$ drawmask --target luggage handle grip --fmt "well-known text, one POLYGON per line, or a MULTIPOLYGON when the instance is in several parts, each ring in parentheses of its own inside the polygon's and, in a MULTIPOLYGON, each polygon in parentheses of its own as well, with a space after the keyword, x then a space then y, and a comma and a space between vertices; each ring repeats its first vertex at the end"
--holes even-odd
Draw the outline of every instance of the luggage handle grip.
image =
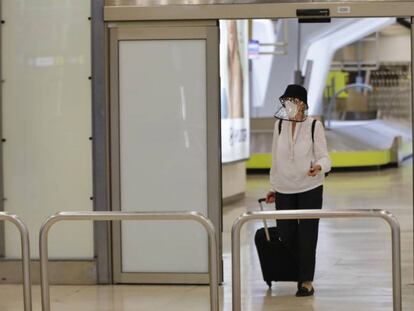
MULTIPOLYGON (((263 221, 264 227, 266 239, 269 243, 270 241, 270 236, 268 228, 267 222, 264 218, 263 221)), ((258 200, 260 207, 261 211, 265 211, 264 210, 262 203, 265 202, 266 202, 266 198, 262 198, 258 199, 258 200)))

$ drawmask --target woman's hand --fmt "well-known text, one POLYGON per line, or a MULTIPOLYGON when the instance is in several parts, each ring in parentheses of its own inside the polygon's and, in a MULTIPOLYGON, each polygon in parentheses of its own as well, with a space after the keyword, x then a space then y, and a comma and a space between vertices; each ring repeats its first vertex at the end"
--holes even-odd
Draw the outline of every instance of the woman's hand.
POLYGON ((272 203, 276 202, 275 201, 275 193, 271 191, 269 191, 266 196, 266 202, 267 204, 272 203))
POLYGON ((308 176, 314 177, 314 176, 318 175, 322 168, 321 167, 318 163, 317 165, 312 166, 308 172, 308 176))

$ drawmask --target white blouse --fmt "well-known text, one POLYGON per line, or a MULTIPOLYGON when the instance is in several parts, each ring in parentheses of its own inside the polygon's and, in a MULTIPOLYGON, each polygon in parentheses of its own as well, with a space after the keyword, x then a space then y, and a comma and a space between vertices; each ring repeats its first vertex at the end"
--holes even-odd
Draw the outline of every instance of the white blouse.
POLYGON ((331 160, 328 153, 324 129, 323 124, 319 121, 316 122, 314 136, 314 144, 312 141, 312 118, 308 117, 304 122, 297 122, 293 138, 292 135, 292 122, 288 121, 282 121, 282 129, 279 137, 279 120, 276 120, 274 130, 272 152, 272 166, 270 172, 270 182, 272 186, 272 190, 282 193, 299 193, 311 190, 323 184, 325 173, 330 171, 331 167, 331 160), (317 175, 313 177, 307 175, 312 164, 319 164, 322 169, 317 175))

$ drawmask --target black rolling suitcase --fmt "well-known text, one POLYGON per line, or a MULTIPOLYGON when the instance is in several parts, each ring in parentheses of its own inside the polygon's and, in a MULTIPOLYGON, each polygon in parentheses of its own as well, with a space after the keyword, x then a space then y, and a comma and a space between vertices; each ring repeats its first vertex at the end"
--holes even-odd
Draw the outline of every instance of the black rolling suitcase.
MULTIPOLYGON (((280 240, 277 226, 268 228, 265 220, 264 222, 264 227, 256 231, 255 238, 255 242, 261 266, 264 281, 265 281, 270 289, 272 285, 272 281, 298 281, 298 268, 295 260, 293 256, 280 240)), ((259 199, 260 207, 263 212, 263 203, 266 199, 259 199)))

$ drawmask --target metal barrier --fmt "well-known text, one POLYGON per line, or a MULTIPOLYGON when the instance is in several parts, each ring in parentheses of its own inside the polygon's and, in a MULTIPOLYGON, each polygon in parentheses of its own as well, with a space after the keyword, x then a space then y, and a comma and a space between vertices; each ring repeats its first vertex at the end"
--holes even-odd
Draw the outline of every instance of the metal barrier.
POLYGON ((241 311, 241 289, 240 266, 240 232, 242 227, 247 221, 254 220, 279 219, 307 219, 330 218, 382 218, 390 225, 392 234, 392 264, 393 286, 393 311, 402 311, 401 282, 400 234, 400 227, 397 219, 390 212, 382 210, 304 210, 284 210, 282 211, 250 212, 242 214, 234 223, 232 229, 232 287, 233 311, 241 311))
POLYGON ((4 212, 0 212, 0 220, 12 222, 16 226, 20 233, 21 239, 22 267, 23 281, 24 308, 25 311, 32 311, 31 283, 30 268, 30 245, 29 232, 25 224, 17 215, 4 212))
POLYGON ((40 232, 40 261, 41 283, 41 289, 42 311, 50 311, 50 298, 48 272, 48 233, 53 224, 60 221, 74 221, 83 220, 106 221, 135 220, 192 220, 202 224, 208 233, 209 239, 209 257, 210 293, 210 307, 211 311, 219 311, 218 294, 218 246, 216 232, 214 226, 210 220, 200 213, 194 212, 147 213, 145 212, 60 212, 49 217, 42 226, 40 232))

